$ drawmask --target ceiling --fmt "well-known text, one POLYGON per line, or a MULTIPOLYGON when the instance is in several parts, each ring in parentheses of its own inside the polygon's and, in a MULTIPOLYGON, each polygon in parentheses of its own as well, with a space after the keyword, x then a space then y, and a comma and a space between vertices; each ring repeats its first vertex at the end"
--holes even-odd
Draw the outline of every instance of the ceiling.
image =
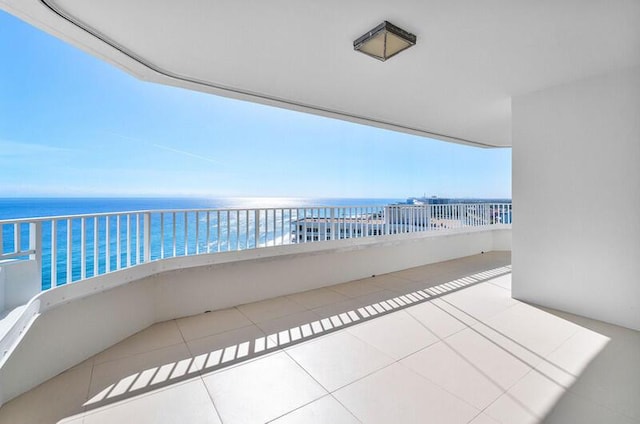
POLYGON ((511 96, 640 64, 640 0, 393 0, 327 0, 321 1, 299 0, 0 0, 1 8, 143 79, 267 104, 455 142, 488 147, 511 146, 511 96), (383 63, 354 51, 352 41, 385 19, 417 36, 417 45, 383 63))

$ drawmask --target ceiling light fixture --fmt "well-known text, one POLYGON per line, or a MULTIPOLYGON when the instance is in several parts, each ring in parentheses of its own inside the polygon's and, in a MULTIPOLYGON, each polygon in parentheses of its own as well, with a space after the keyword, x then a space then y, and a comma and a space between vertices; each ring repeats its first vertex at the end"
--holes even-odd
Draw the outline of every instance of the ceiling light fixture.
POLYGON ((404 50, 416 44, 416 36, 386 21, 385 21, 354 41, 354 50, 358 51, 381 61, 385 61, 404 50))

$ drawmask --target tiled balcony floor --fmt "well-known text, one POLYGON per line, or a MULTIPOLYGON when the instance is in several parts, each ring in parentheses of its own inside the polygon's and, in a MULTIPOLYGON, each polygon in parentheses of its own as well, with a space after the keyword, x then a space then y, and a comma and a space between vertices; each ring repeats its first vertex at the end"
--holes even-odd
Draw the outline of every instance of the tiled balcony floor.
POLYGON ((502 423, 640 423, 640 332, 522 303, 511 298, 510 254, 502 252, 491 253, 435 264, 209 313, 156 324, 63 373, 0 408, 0 423, 264 423, 502 423))

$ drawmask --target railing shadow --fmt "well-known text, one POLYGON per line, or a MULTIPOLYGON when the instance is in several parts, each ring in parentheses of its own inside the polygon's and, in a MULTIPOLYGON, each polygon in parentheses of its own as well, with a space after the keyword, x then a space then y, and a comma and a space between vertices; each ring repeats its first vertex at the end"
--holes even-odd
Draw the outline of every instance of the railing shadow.
MULTIPOLYGON (((478 324, 466 327, 512 357, 531 368, 531 373, 549 389, 546 393, 540 393, 541 388, 537 387, 538 393, 532 396, 526 389, 514 392, 513 388, 523 380, 519 380, 502 395, 509 398, 511 413, 530 422, 539 422, 563 424, 577 422, 629 422, 640 419, 640 406, 637 401, 640 397, 640 369, 637 365, 637 360, 640 356, 640 333, 610 324, 535 305, 527 305, 575 325, 579 328, 565 342, 581 333, 578 343, 560 354, 559 349, 564 347, 564 342, 550 354, 558 357, 554 360, 528 347, 476 316, 465 311, 445 299, 441 299, 448 305, 447 309, 435 305, 455 320, 465 324, 461 316, 475 320, 478 324)), ((501 386, 492 376, 485 372, 468 356, 458 350, 444 339, 443 343, 477 372, 497 386, 501 386)))
MULTIPOLYGON (((507 387, 502 395, 519 411, 534 422, 562 423, 571 422, 591 422, 595 416, 601 423, 614 416, 625 422, 640 418, 640 407, 633 399, 640 399, 640 370, 637 366, 637 359, 640 355, 640 333, 585 318, 531 305, 564 321, 574 323, 582 331, 593 336, 566 362, 553 360, 517 340, 444 298, 432 304, 458 321, 466 323, 473 318, 481 325, 464 326, 512 357, 526 365, 549 386, 557 387, 559 391, 536 394, 534 402, 507 387)), ((458 276, 445 282, 397 291, 391 296, 384 290, 325 310, 325 315, 313 320, 304 320, 304 313, 298 320, 293 316, 279 327, 273 327, 269 334, 242 338, 240 330, 237 339, 201 354, 157 363, 147 363, 145 369, 115 380, 82 405, 85 412, 248 361, 262 356, 357 324, 447 295, 510 273, 512 268, 508 265, 458 276)), ((444 343, 476 371, 489 381, 499 385, 472 357, 457 350, 445 338, 444 343)))
POLYGON ((425 287, 420 289, 410 288, 398 289, 391 298, 388 291, 384 290, 370 294, 360 299, 353 299, 344 306, 338 305, 324 310, 329 311, 313 320, 288 321, 280 327, 275 327, 266 335, 238 340, 205 353, 161 363, 147 363, 144 370, 137 371, 119 379, 101 390, 84 403, 83 408, 87 411, 155 390, 268 354, 357 324, 453 293, 511 272, 509 265, 464 275, 436 285, 424 283, 425 287))

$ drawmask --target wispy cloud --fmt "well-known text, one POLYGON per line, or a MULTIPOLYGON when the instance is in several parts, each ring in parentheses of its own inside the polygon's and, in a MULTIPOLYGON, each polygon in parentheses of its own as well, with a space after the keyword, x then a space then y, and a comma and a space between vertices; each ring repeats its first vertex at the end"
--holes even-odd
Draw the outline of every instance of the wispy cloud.
POLYGON ((64 148, 46 145, 42 144, 22 142, 0 138, 0 157, 7 157, 28 156, 38 154, 47 154, 71 152, 75 149, 64 148))
POLYGON ((102 131, 104 133, 124 139, 140 143, 160 149, 168 151, 204 161, 218 165, 224 165, 224 162, 202 155, 184 150, 171 147, 148 141, 143 139, 132 137, 109 131, 102 131))
POLYGON ((221 165, 223 163, 205 156, 200 155, 186 151, 177 149, 171 147, 158 144, 152 142, 150 145, 157 148, 177 153, 191 157, 203 160, 212 163, 221 165))

